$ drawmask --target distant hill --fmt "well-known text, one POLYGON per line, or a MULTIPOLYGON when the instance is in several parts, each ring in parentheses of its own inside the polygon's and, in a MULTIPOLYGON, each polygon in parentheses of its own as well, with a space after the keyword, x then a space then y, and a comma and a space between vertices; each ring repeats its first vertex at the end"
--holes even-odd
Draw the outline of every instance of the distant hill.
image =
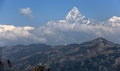
POLYGON ((36 65, 40 63, 48 65, 52 70, 53 71, 119 71, 120 69, 120 45, 109 41, 101 37, 98 38, 87 42, 85 42, 81 44, 71 44, 65 45, 53 46, 42 44, 32 44, 27 46, 23 45, 12 46, 10 47, 5 47, 1 49, 1 54, 3 59, 11 59, 11 60, 15 65, 18 68, 22 71, 30 71, 31 68, 36 65))

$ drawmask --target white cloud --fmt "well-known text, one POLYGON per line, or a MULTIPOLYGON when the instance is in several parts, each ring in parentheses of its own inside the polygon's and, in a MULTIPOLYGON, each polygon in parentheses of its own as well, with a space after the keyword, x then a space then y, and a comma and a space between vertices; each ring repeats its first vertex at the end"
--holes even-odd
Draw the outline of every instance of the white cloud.
POLYGON ((21 14, 27 16, 31 17, 32 18, 33 17, 32 12, 33 11, 29 8, 21 8, 20 11, 21 14))
POLYGON ((12 25, 0 25, 0 46, 9 45, 25 44, 38 43, 54 44, 55 45, 62 44, 75 43, 79 43, 93 39, 97 38, 98 37, 103 37, 110 40, 115 42, 120 43, 120 40, 118 39, 120 35, 120 26, 112 26, 105 24, 107 23, 101 24, 77 24, 73 23, 75 24, 70 24, 66 22, 61 22, 57 21, 59 22, 49 22, 45 25, 38 28, 33 27, 29 26, 20 27, 12 25))
POLYGON ((7 26, 9 25, 0 25, 0 32, 9 31, 13 30, 14 29, 16 28, 12 25, 7 26))
POLYGON ((46 41, 47 40, 43 37, 38 37, 35 35, 34 35, 32 30, 34 30, 34 27, 26 26, 22 27, 18 27, 13 25, 0 25, 0 43, 1 41, 0 46, 11 45, 24 44, 39 43, 45 43, 46 41))

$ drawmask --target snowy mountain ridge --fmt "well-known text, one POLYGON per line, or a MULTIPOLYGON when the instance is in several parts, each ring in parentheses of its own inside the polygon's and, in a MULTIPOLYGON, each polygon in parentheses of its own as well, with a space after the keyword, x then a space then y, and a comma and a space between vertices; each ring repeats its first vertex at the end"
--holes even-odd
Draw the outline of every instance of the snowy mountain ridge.
MULTIPOLYGON (((62 23, 66 24, 64 23, 71 24, 83 24, 96 25, 101 25, 114 26, 120 26, 120 17, 114 16, 109 19, 108 20, 103 22, 99 22, 96 20, 92 20, 87 17, 81 13, 77 7, 72 7, 74 8, 70 10, 67 15, 65 19, 64 20, 60 20, 55 23, 62 23)), ((52 22, 53 24, 53 21, 52 22)))

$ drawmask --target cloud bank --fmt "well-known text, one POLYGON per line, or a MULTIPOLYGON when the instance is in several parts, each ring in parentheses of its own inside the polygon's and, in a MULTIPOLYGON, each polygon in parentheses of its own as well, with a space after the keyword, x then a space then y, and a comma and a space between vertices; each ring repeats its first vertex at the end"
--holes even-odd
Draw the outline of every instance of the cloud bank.
POLYGON ((0 25, 0 46, 13 45, 22 44, 29 45, 27 44, 38 43, 42 43, 56 45, 64 44, 77 43, 81 43, 89 40, 94 39, 98 37, 103 37, 111 41, 115 42, 120 43, 120 38, 119 40, 120 32, 120 17, 118 17, 114 16, 107 21, 103 22, 99 22, 91 20, 85 16, 81 14, 77 8, 73 8, 68 14, 65 20, 51 21, 50 21, 46 24, 37 28, 36 27, 26 26, 23 27, 11 25, 0 25), (75 19, 72 19, 73 18, 75 19))

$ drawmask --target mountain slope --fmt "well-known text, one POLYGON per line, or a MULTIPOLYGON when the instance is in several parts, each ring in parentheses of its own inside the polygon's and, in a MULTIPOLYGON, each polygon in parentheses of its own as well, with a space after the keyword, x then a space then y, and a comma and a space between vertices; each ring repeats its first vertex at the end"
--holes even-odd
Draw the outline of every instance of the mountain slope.
POLYGON ((6 55, 5 53, 3 53, 3 57, 5 57, 11 59, 16 66, 17 68, 18 66, 20 70, 24 70, 28 71, 31 70, 32 67, 35 66, 40 63, 48 65, 52 70, 53 71, 105 71, 118 71, 115 69, 118 69, 120 64, 120 56, 119 58, 120 52, 120 45, 118 44, 113 43, 105 39, 100 37, 100 38, 95 39, 81 44, 71 44, 67 45, 51 46, 43 44, 33 45, 33 44, 28 46, 18 45, 19 46, 7 47, 3 48, 2 51, 6 51, 6 55))

